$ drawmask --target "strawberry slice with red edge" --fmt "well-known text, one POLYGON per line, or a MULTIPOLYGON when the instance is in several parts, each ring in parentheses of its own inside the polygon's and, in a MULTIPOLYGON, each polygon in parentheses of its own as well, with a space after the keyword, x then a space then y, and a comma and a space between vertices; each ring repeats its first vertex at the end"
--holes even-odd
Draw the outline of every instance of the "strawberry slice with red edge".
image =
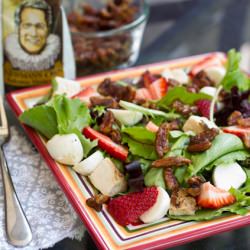
POLYGON ((156 124, 151 121, 149 121, 146 126, 146 129, 152 132, 157 132, 159 128, 156 124))
POLYGON ((243 135, 250 135, 250 128, 245 128, 238 126, 228 126, 230 127, 226 127, 222 128, 222 129, 224 133, 228 133, 233 134, 241 138, 245 136, 243 135))
POLYGON ((209 118, 210 114, 211 101, 209 100, 204 99, 196 101, 196 103, 195 103, 198 108, 198 112, 201 113, 199 114, 207 118, 209 118))
POLYGON ((146 71, 142 74, 142 78, 144 86, 147 88, 149 88, 150 85, 156 80, 157 80, 157 77, 152 74, 147 70, 148 71, 146 71))
POLYGON ((93 87, 87 87, 85 88, 71 98, 74 99, 79 99, 83 102, 89 103, 89 99, 90 97, 95 95, 99 95, 93 87))
POLYGON ((151 100, 152 98, 151 94, 147 88, 140 88, 136 90, 136 97, 134 97, 138 100, 142 99, 145 100, 143 99, 147 100, 151 100))
POLYGON ((198 205, 204 208, 218 209, 219 208, 229 205, 233 204, 236 200, 234 196, 229 192, 225 190, 218 188, 214 186, 209 182, 207 182, 201 185, 200 194, 198 197, 197 201, 198 205))
POLYGON ((128 224, 136 225, 140 222, 139 217, 153 206, 157 200, 157 197, 159 192, 157 188, 158 187, 146 187, 148 188, 144 188, 142 192, 135 192, 124 195, 114 198, 110 200, 107 207, 108 211, 117 223, 123 226, 130 225, 128 224))
POLYGON ((123 161, 124 161, 127 159, 128 155, 128 150, 122 146, 117 144, 114 142, 108 137, 95 130, 90 127, 86 127, 83 129, 83 133, 85 137, 90 139, 93 140, 98 140, 98 146, 102 149, 108 153, 112 156, 123 161))
POLYGON ((214 53, 209 55, 194 65, 193 66, 189 74, 192 76, 194 76, 201 71, 204 70, 209 67, 214 66, 222 66, 225 62, 225 56, 224 56, 221 54, 218 53, 214 53))
POLYGON ((168 87, 167 80, 164 78, 162 77, 152 83, 149 87, 149 90, 151 94, 152 98, 152 99, 157 100, 162 98, 167 93, 168 87))

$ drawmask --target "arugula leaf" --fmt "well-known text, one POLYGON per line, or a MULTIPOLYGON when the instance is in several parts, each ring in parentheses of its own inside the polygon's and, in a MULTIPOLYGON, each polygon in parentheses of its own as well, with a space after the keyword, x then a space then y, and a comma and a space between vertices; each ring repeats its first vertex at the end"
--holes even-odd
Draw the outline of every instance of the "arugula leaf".
POLYGON ((172 112, 168 113, 163 112, 163 111, 152 109, 147 108, 137 105, 136 104, 124 101, 121 100, 119 103, 120 106, 125 109, 129 110, 136 111, 140 112, 146 116, 149 116, 154 118, 158 116, 162 116, 163 117, 167 119, 165 120, 173 120, 178 118, 181 116, 178 114, 176 114, 172 112))
POLYGON ((211 164, 207 165, 205 169, 208 171, 209 171, 215 166, 219 165, 223 163, 232 163, 236 161, 242 161, 246 159, 250 156, 250 153, 245 150, 241 150, 233 152, 226 154, 221 157, 217 159, 213 162, 211 164))
POLYGON ((157 169, 159 168, 151 168, 146 174, 144 178, 144 182, 147 187, 153 186, 162 187, 162 188, 166 189, 166 187, 163 175, 163 168, 157 169))
POLYGON ((166 95, 159 101, 157 105, 161 108, 166 109, 168 109, 171 104, 176 100, 178 100, 185 104, 190 104, 190 105, 194 104, 197 100, 204 99, 208 99, 208 100, 212 99, 212 97, 206 94, 202 93, 192 93, 188 91, 187 90, 185 87, 180 86, 176 86, 168 91, 166 95))
POLYGON ((206 209, 202 210, 198 210, 194 215, 183 215, 177 216, 179 215, 168 215, 169 218, 178 220, 187 221, 202 221, 214 219, 223 215, 225 215, 229 213, 234 213, 240 215, 244 215, 249 211, 245 208, 242 208, 241 204, 237 203, 235 203, 235 204, 228 206, 215 210, 206 209))
POLYGON ((221 83, 221 84, 226 91, 230 91, 232 87, 237 86, 240 91, 245 91, 249 89, 250 87, 250 80, 248 76, 240 69, 240 65, 241 57, 240 53, 235 50, 236 49, 232 49, 228 52, 227 57, 228 58, 227 65, 227 70, 226 74, 221 83))
POLYGON ((188 167, 188 174, 187 178, 192 176, 198 173, 198 172, 202 172, 206 167, 217 159, 229 153, 240 150, 244 150, 244 146, 241 140, 236 136, 235 135, 222 133, 223 134, 220 134, 213 140, 212 145, 209 149, 202 153, 196 154, 191 156, 192 163, 193 164, 188 167))
POLYGON ((157 158, 157 154, 155 150, 155 146, 152 144, 150 144, 139 142, 131 138, 125 134, 124 134, 122 138, 122 143, 124 143, 128 144, 129 150, 133 155, 139 156, 145 159, 152 160, 156 160, 157 158))
POLYGON ((78 129, 81 132, 84 127, 89 125, 91 121, 91 118, 88 107, 78 99, 70 99, 63 95, 56 95, 53 99, 52 104, 55 110, 57 116, 58 128, 60 134, 64 134, 68 133, 74 129, 78 129))
POLYGON ((36 130, 48 139, 52 138, 54 135, 58 133, 57 124, 57 119, 55 111, 52 107, 44 105, 42 106, 37 106, 28 110, 24 111, 19 117, 19 120, 23 123, 35 129, 36 130))
POLYGON ((135 140, 143 143, 154 144, 156 135, 157 134, 148 130, 144 127, 139 127, 139 126, 137 127, 124 127, 122 128, 122 132, 128 135, 133 139, 135 140))

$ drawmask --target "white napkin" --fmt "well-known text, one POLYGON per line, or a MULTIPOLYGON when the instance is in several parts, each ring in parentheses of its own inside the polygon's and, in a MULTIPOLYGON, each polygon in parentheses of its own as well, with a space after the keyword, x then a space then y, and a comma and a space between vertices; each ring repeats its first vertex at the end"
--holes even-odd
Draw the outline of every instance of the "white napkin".
MULTIPOLYGON (((67 237, 80 240, 83 236, 85 229, 82 223, 69 203, 64 194, 59 187, 50 170, 41 158, 32 145, 25 137, 20 134, 15 127, 11 127, 11 139, 5 147, 5 153, 11 174, 18 197, 30 223, 33 235, 33 239, 29 246, 22 248, 24 250, 33 250, 51 247, 56 243, 67 237)), ((4 201, 2 181, 1 171, 0 173, 0 249, 2 250, 19 249, 8 244, 6 240, 4 214, 4 201)))

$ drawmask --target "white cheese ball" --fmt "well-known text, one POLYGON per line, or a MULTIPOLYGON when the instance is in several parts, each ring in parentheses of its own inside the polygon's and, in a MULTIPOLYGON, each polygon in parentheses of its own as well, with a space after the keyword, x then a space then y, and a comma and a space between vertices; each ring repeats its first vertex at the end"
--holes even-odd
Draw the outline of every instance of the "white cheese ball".
POLYGON ((82 145, 79 139, 75 134, 71 134, 61 135, 58 134, 54 136, 47 142, 46 147, 52 158, 60 163, 68 165, 73 165, 78 163, 82 160, 84 153, 82 145))

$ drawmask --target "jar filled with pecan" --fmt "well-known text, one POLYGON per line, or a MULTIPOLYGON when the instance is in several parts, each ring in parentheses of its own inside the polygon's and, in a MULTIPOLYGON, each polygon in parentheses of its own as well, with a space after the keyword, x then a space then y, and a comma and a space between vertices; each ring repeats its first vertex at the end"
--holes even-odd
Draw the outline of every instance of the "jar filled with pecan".
POLYGON ((134 64, 138 57, 142 38, 149 12, 148 5, 142 0, 110 0, 104 1, 90 0, 86 1, 80 0, 73 0, 65 6, 67 11, 67 16, 71 32, 77 67, 77 74, 78 76, 107 71, 113 69, 128 67, 134 64))

